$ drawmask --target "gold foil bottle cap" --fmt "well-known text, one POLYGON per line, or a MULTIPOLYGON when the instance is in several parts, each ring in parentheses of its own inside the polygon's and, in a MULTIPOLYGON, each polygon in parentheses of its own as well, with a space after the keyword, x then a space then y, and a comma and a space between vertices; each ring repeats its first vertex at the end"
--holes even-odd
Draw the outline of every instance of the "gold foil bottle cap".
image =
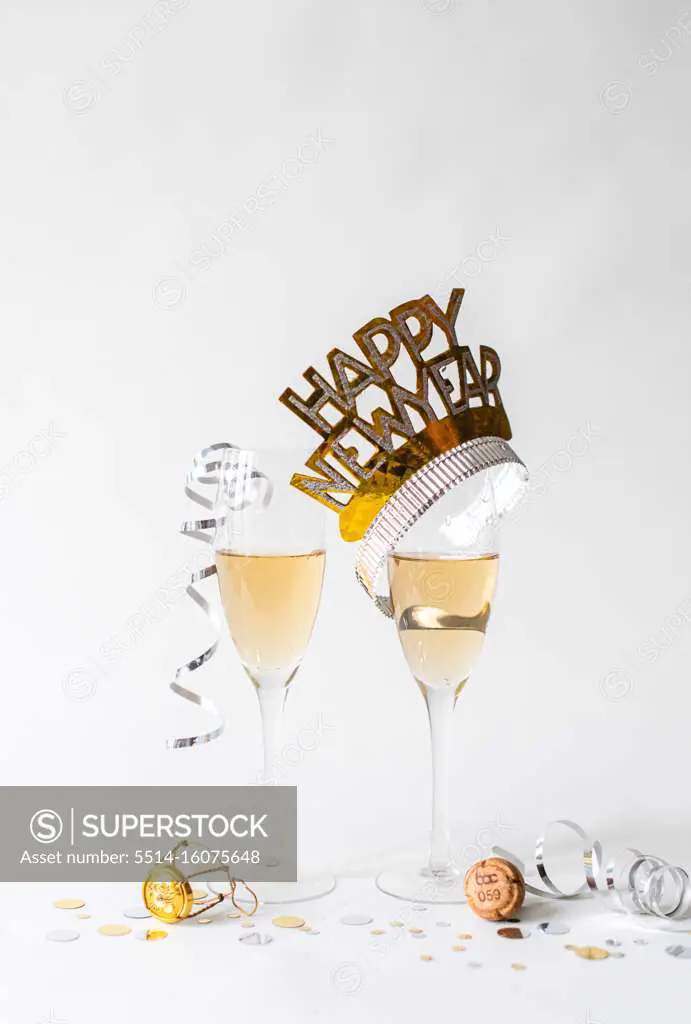
POLYGON ((159 920, 169 923, 173 923, 188 917, 194 905, 193 892, 191 885, 182 873, 176 867, 159 867, 151 872, 143 885, 143 897, 146 908, 159 920))

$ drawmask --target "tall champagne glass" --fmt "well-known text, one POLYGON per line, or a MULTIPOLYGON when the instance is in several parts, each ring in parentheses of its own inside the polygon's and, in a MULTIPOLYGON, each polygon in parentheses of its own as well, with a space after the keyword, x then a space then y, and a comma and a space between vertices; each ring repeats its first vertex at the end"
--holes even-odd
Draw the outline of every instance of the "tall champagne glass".
POLYGON ((449 495, 422 518, 389 557, 388 573, 394 620, 405 659, 426 704, 431 734, 433 794, 429 861, 424 865, 406 864, 382 872, 377 879, 377 886, 387 894, 424 903, 464 903, 463 874, 453 855, 450 832, 449 797, 452 715, 457 701, 482 651, 496 586, 499 561, 497 538, 498 525, 491 474, 486 472, 475 476, 449 495))
MULTIPOLYGON (((215 555, 222 605, 234 645, 258 697, 263 733, 264 769, 259 781, 277 785, 283 745, 282 724, 285 701, 310 641, 320 602, 325 563, 324 510, 318 503, 308 500, 289 484, 292 473, 304 460, 305 452, 287 449, 263 451, 230 449, 225 453, 219 488, 215 555)), ((332 876, 302 878, 297 882, 267 882, 257 885, 258 894, 265 903, 293 902, 323 896, 336 885, 332 876)))

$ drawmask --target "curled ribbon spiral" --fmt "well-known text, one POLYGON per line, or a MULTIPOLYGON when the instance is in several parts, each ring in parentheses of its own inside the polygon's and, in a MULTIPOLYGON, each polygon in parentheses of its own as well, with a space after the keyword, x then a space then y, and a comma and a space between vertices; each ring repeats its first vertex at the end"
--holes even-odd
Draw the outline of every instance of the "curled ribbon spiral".
MULTIPOLYGON (((669 920, 687 918, 691 912, 691 881, 685 869, 671 865, 657 856, 642 853, 634 848, 627 848, 621 858, 610 860, 603 872, 602 847, 599 841, 593 839, 576 823, 565 818, 550 821, 536 841, 535 866, 544 889, 525 882, 525 890, 535 896, 558 899, 573 899, 585 894, 601 895, 612 894, 622 909, 631 914, 651 915, 669 920), (561 826, 576 834, 583 844, 584 882, 572 892, 565 892, 556 885, 547 870, 545 858, 545 843, 547 836, 557 826, 561 826)), ((514 854, 500 847, 493 847, 493 854, 505 858, 524 871, 523 864, 514 854)))
MULTIPOLYGON (((193 585, 216 574, 216 565, 213 561, 191 573, 185 592, 209 618, 215 631, 215 638, 211 645, 196 657, 178 667, 169 688, 176 694, 214 716, 218 723, 212 730, 196 735, 169 738, 166 745, 168 749, 180 749, 212 741, 223 733, 225 726, 223 717, 213 701, 182 685, 179 681, 182 677, 198 670, 212 658, 217 650, 222 624, 216 610, 193 585)), ((214 511, 215 503, 195 489, 199 485, 215 487, 217 493, 227 452, 241 450, 229 442, 217 442, 202 449, 194 458, 191 470, 186 474, 185 493, 193 501, 210 511, 214 511)), ((249 506, 261 495, 262 504, 266 505, 271 497, 271 485, 264 475, 256 470, 245 472, 239 458, 237 465, 225 480, 224 507, 231 511, 241 511, 249 506), (261 491, 256 487, 248 490, 247 481, 263 479, 266 485, 261 491)), ((216 515, 205 519, 187 520, 181 524, 179 532, 213 546, 215 530, 225 523, 227 517, 216 515)))

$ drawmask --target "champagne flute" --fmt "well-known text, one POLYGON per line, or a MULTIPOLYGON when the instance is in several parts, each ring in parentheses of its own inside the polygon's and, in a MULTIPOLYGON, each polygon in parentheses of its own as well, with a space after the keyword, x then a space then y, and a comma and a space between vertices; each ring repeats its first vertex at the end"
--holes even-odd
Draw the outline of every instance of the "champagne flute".
MULTIPOLYGON (((282 728, 284 704, 311 637, 321 597, 325 563, 324 507, 308 500, 290 485, 291 474, 304 461, 305 453, 288 449, 259 451, 231 448, 225 453, 219 484, 215 554, 221 600, 229 631, 244 668, 257 693, 263 732, 264 768, 260 782, 276 785, 280 780, 276 770, 282 758, 282 728)), ((308 877, 294 883, 270 881, 258 885, 258 893, 265 903, 293 902, 325 895, 336 886, 333 876, 308 877)))
POLYGON ((482 651, 498 575, 498 521, 491 470, 471 477, 462 487, 447 496, 422 517, 389 557, 388 572, 394 620, 405 658, 425 701, 430 725, 433 779, 432 825, 429 858, 426 865, 410 864, 386 870, 377 877, 377 888, 388 894, 422 903, 464 903, 463 874, 455 863, 450 839, 449 780, 452 715, 456 703, 482 651))

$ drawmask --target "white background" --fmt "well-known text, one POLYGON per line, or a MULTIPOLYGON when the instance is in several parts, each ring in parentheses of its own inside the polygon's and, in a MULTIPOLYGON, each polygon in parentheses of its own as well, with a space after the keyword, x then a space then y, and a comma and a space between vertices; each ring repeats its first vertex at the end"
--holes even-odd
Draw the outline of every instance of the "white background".
MULTIPOLYGON (((462 343, 495 345, 503 359, 502 395, 512 423, 515 448, 533 471, 534 490, 505 532, 499 596, 484 657, 456 712, 453 804, 454 838, 465 862, 477 859, 477 833, 500 822, 514 827, 498 838, 524 852, 545 820, 573 816, 609 843, 635 843, 681 864, 691 853, 682 797, 689 773, 687 660, 691 633, 687 458, 691 262, 688 186, 691 15, 677 2, 473 2, 469 0, 269 0, 256 4, 202 0, 160 5, 4 1, 1 38, 3 370, 0 380, 3 687, 2 774, 6 784, 253 783, 262 757, 256 701, 228 642, 203 676, 203 691, 223 705, 229 728, 220 742, 190 751, 167 753, 164 738, 175 729, 202 731, 208 720, 167 693, 173 669, 208 643, 209 625, 186 598, 149 623, 144 612, 198 548, 175 531, 190 509, 182 492, 185 469, 200 446, 224 438, 246 445, 312 441, 309 431, 277 402, 278 394, 367 320, 428 291, 442 301, 455 283, 468 289, 458 325, 462 343), (194 253, 218 243, 233 214, 240 215, 224 251, 203 267, 194 253)), ((424 852, 429 809, 429 759, 424 708, 389 625, 352 582, 353 549, 339 543, 334 515, 325 596, 314 641, 287 705, 287 742, 320 720, 326 727, 316 750, 287 754, 286 781, 300 785, 302 864, 365 876, 400 853, 424 852)), ((513 1006, 540 1020, 585 1020, 586 1000, 556 1009, 533 978, 534 996, 513 1006)), ((17 1021, 37 1021, 53 1001, 49 990, 14 992, 17 1021)), ((364 990, 353 1013, 386 1019, 364 990)), ((76 1005, 55 1007, 74 1024, 95 1018, 76 1005)), ((126 1003, 98 1007, 100 1021, 117 1020, 126 1003)), ((300 1019, 330 1019, 313 999, 300 1019)))

